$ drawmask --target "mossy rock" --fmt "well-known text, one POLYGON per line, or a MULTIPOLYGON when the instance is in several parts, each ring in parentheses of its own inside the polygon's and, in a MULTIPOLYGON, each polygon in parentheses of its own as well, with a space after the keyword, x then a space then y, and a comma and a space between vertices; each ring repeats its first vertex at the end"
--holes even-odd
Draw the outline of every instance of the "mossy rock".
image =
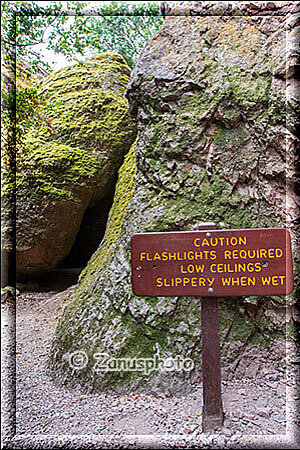
POLYGON ((26 153, 17 158, 17 203, 16 207, 17 229, 17 278, 22 279, 37 276, 57 266, 68 254, 73 244, 84 214, 88 207, 97 203, 101 210, 101 201, 113 190, 118 170, 136 135, 136 121, 129 115, 128 102, 124 94, 129 79, 130 71, 122 57, 112 51, 97 55, 82 63, 62 69, 44 79, 40 83, 39 90, 54 107, 46 119, 50 126, 32 128, 26 137, 26 153))
MULTIPOLYGON (((262 17, 252 22, 244 17, 214 17, 170 17, 148 44, 133 71, 127 92, 132 112, 137 116, 139 131, 137 142, 128 154, 120 171, 114 202, 104 239, 82 274, 79 285, 58 324, 52 346, 50 366, 55 377, 70 385, 81 385, 82 389, 93 391, 106 389, 127 392, 136 389, 182 392, 201 380, 201 299, 186 297, 136 297, 131 290, 130 239, 134 233, 196 230, 201 222, 215 222, 218 229, 271 227, 286 226, 286 177, 292 182, 293 172, 286 172, 287 161, 282 142, 285 133, 285 83, 273 75, 286 58, 281 46, 286 30, 279 19, 272 39, 259 28, 270 19, 262 17), (146 374, 140 371, 106 372, 97 370, 97 355, 105 353, 113 358, 152 358, 155 354, 165 359, 180 356, 194 360, 194 369, 190 372, 153 372, 146 374), (69 364, 75 351, 86 352, 88 364, 80 370, 69 364)), ((247 376, 247 358, 251 358, 258 372, 263 365, 270 368, 281 362, 285 346, 285 305, 293 311, 295 298, 291 295, 287 300, 283 297, 220 298, 220 314, 223 378, 247 376)), ((291 137, 289 161, 295 160, 294 142, 291 137)), ((294 247, 296 235, 289 222, 294 247)))

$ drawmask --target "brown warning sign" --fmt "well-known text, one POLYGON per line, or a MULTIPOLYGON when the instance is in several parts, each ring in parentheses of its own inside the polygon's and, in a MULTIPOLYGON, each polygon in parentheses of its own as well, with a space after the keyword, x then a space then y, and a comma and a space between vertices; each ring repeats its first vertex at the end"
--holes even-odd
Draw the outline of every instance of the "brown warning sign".
POLYGON ((233 296, 256 295, 285 295, 293 292, 293 275, 290 236, 287 230, 276 228, 264 229, 220 230, 206 230, 187 232, 146 233, 133 235, 131 241, 132 288, 135 295, 144 296, 233 296))

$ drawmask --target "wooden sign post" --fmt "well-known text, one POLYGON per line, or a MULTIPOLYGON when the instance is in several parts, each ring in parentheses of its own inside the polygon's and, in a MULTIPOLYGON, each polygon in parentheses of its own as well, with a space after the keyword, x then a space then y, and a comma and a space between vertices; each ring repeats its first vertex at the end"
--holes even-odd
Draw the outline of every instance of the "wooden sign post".
POLYGON ((203 392, 203 409, 202 424, 204 432, 223 424, 223 412, 221 390, 221 376, 218 297, 224 296, 267 295, 287 295, 293 291, 293 273, 290 237, 287 230, 278 228, 263 229, 217 230, 214 223, 200 224, 199 231, 154 233, 137 234, 132 236, 131 243, 132 286, 135 296, 201 296, 203 392))
POLYGON ((203 384, 203 395, 202 426, 204 432, 205 432, 223 424, 224 415, 223 411, 221 389, 221 371, 220 348, 220 333, 219 322, 218 301, 218 297, 203 297, 201 300, 201 316, 202 338, 202 362, 203 384))

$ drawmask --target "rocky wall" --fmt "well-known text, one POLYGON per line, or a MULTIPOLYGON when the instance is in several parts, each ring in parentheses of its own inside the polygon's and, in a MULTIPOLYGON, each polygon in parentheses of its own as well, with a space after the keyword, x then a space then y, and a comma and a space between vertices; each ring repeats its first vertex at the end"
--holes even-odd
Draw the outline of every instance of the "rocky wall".
MULTIPOLYGON (((295 59, 296 9, 291 2, 276 2, 275 9, 254 2, 234 9, 228 3, 210 2, 186 2, 174 8, 160 29, 147 45, 133 70, 127 92, 131 111, 138 120, 138 136, 120 171, 115 197, 104 239, 83 273, 72 301, 66 308, 59 322, 53 342, 50 366, 56 378, 70 385, 78 385, 87 390, 162 390, 174 393, 182 392, 201 380, 201 351, 200 298, 182 297, 136 297, 131 290, 130 239, 134 233, 196 230, 201 222, 215 222, 218 229, 273 227, 287 227, 292 234, 296 273, 297 207, 295 191, 296 183, 296 102, 294 72, 295 59), (144 374, 140 372, 96 372, 94 355, 104 352, 112 357, 131 358, 150 358, 155 354, 166 359, 179 355, 193 359, 195 367, 190 373, 176 372, 144 374), (86 353, 86 365, 80 370, 70 367, 70 357, 79 350, 86 353)), ((255 376, 263 369, 284 362, 286 337, 293 335, 297 314, 294 294, 287 297, 240 297, 220 299, 221 346, 223 377, 255 376)))

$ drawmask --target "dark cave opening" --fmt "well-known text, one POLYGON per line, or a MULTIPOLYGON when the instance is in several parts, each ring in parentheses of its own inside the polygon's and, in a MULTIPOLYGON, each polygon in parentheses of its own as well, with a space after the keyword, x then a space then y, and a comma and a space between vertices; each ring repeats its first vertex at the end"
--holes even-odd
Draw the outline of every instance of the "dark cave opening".
POLYGON ((87 208, 82 220, 81 225, 73 245, 70 251, 61 264, 59 268, 70 267, 85 267, 91 257, 101 242, 104 236, 109 213, 111 207, 113 202, 114 188, 107 196, 106 196, 87 208))

